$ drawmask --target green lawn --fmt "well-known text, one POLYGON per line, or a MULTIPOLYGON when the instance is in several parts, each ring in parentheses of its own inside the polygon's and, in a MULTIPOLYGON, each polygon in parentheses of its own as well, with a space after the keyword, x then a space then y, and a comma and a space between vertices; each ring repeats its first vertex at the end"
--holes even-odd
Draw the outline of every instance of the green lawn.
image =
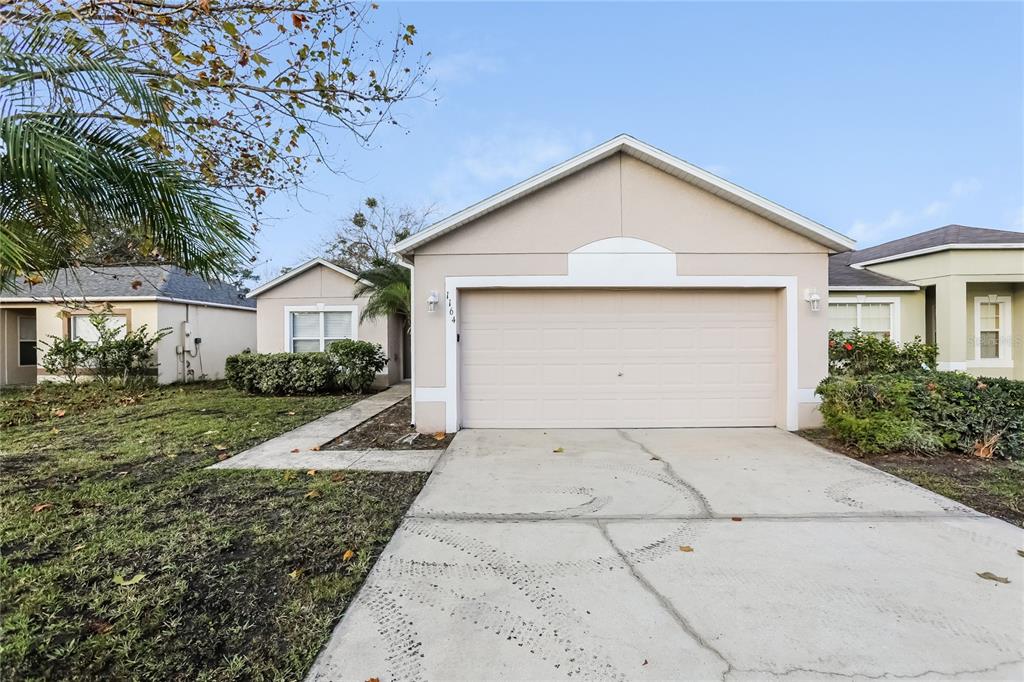
POLYGON ((426 474, 208 471, 203 468, 224 457, 354 401, 349 396, 252 397, 217 383, 129 390, 58 386, 7 392, 0 398, 0 604, 3 634, 0 649, 0 675, 5 679, 301 679, 425 479, 426 474))

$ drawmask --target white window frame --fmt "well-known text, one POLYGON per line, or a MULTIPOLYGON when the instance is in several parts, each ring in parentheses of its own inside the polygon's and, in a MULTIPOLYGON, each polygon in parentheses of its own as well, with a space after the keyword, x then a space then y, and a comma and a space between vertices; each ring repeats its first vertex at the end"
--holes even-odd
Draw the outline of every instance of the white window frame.
POLYGON ((129 326, 129 316, 121 311, 116 313, 71 313, 68 328, 68 335, 69 339, 74 340, 80 338, 76 327, 79 320, 83 319, 92 324, 90 319, 93 314, 98 314, 110 320, 114 318, 118 318, 123 320, 122 333, 126 334, 130 331, 129 326))
MULTIPOLYGON (((22 322, 30 319, 37 323, 37 319, 36 315, 17 315, 17 325, 18 345, 17 349, 18 357, 18 367, 38 367, 39 351, 36 345, 36 363, 30 364, 21 364, 21 344, 30 340, 21 338, 21 330, 22 322)), ((31 341, 38 345, 38 326, 35 335, 31 341)))
MULTIPOLYGON (((861 304, 890 304, 890 340, 896 343, 901 343, 900 327, 901 323, 901 299, 897 297, 880 297, 859 295, 857 296, 841 296, 828 298, 828 304, 857 304, 857 328, 860 329, 861 321, 861 304)), ((826 315, 828 310, 826 306, 826 315)))
POLYGON ((284 306, 284 326, 285 352, 293 353, 292 318, 292 312, 319 312, 319 330, 320 352, 325 350, 324 324, 325 316, 321 313, 330 312, 351 312, 351 340, 358 340, 359 323, 358 316, 358 305, 335 305, 317 304, 308 306, 284 306))
POLYGON ((1012 296, 1006 295, 997 296, 993 299, 986 295, 974 297, 973 313, 974 359, 967 361, 968 367, 1003 368, 1014 368, 1012 353, 1013 340, 1012 321, 1012 296), (999 335, 998 358, 981 359, 981 344, 980 315, 982 303, 994 303, 999 305, 999 335))

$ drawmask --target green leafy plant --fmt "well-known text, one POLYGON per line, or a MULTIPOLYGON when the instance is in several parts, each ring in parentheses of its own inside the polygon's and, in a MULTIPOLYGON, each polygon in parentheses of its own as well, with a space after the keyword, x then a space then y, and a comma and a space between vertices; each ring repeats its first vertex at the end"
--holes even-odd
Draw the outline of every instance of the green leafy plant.
POLYGON ((333 392, 338 389, 337 374, 337 359, 327 352, 310 352, 306 353, 286 353, 266 354, 244 353, 231 356, 226 360, 225 375, 228 383, 236 389, 256 394, 273 395, 316 394, 333 392))
POLYGON ((359 341, 348 339, 344 339, 330 343, 327 351, 337 360, 338 368, 338 385, 344 389, 359 393, 365 392, 372 384, 376 376, 387 364, 388 360, 380 345, 364 341, 359 341))
POLYGON ((97 331, 99 337, 97 343, 91 349, 90 365, 99 380, 107 383, 115 381, 126 383, 146 380, 155 367, 154 352, 159 341, 172 332, 169 328, 162 329, 151 335, 146 324, 130 331, 110 324, 110 316, 103 314, 94 314, 89 316, 90 321, 97 331))
POLYGON ((860 375, 833 375, 818 385, 817 393, 822 396, 821 411, 825 424, 835 437, 868 453, 903 451, 928 453, 953 450, 981 457, 1024 458, 1024 382, 1005 379, 976 378, 964 373, 932 371, 860 375))
POLYGON ((829 334, 828 346, 829 374, 842 374, 863 375, 877 373, 922 371, 935 368, 938 350, 936 346, 924 343, 918 336, 911 342, 899 344, 888 338, 882 338, 861 332, 856 329, 850 332, 832 330, 829 334))
POLYGON ((51 342, 39 342, 47 349, 40 362, 43 367, 49 374, 64 378, 68 383, 76 384, 82 370, 88 366, 92 357, 92 346, 84 340, 50 336, 51 342))
POLYGON ((396 315, 402 316, 408 334, 411 303, 411 279, 409 269, 394 262, 386 262, 361 272, 355 286, 353 295, 356 297, 369 296, 360 316, 360 321, 396 315))

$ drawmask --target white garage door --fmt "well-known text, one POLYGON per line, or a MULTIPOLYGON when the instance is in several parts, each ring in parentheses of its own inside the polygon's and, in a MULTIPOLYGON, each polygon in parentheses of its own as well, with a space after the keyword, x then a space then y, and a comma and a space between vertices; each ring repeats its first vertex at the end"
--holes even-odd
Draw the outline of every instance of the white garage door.
POLYGON ((779 415, 779 379, 778 294, 769 290, 467 290, 460 293, 461 426, 482 428, 772 426, 779 415))

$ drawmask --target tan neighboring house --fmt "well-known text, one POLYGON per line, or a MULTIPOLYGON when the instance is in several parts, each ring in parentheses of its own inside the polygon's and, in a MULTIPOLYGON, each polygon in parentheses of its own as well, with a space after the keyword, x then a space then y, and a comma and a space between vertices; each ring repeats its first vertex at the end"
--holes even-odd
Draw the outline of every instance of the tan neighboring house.
POLYGON ((792 431, 819 423, 814 389, 827 372, 829 256, 853 248, 850 238, 624 134, 447 218, 395 245, 394 250, 412 270, 414 421, 419 432, 454 431, 463 427, 650 427, 775 426, 792 431))
POLYGON ((916 336, 939 346, 939 369, 966 371, 976 375, 1024 379, 1024 233, 954 225, 949 225, 868 248, 836 255, 830 259, 829 312, 832 328, 846 330, 855 328, 906 343, 916 336))
POLYGON ((0 294, 0 381, 4 385, 25 385, 59 378, 47 374, 41 363, 51 337, 97 339, 96 330, 88 319, 91 312, 110 312, 110 325, 131 331, 145 324, 151 332, 166 328, 171 332, 159 342, 156 351, 156 378, 161 383, 222 378, 226 356, 256 347, 256 312, 254 303, 245 299, 243 292, 230 284, 209 283, 174 266, 139 266, 64 269, 51 280, 35 285, 19 280, 16 290, 0 294))
POLYGON ((376 386, 385 386, 402 381, 409 373, 404 364, 409 339, 403 318, 396 316, 359 321, 367 299, 353 296, 357 275, 326 260, 312 259, 248 293, 248 299, 255 302, 257 331, 256 351, 262 353, 322 351, 331 341, 348 338, 378 343, 388 356, 388 367, 377 377, 376 386))

